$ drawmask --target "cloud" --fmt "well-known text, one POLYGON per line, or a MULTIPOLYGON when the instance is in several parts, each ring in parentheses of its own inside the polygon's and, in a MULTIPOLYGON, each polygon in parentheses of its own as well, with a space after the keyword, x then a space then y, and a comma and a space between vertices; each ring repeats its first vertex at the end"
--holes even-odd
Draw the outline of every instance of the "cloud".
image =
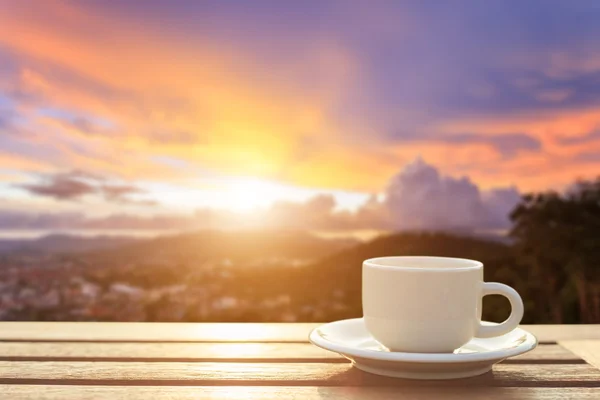
POLYGON ((59 125, 69 130, 73 130, 83 135, 90 136, 114 136, 115 132, 111 124, 104 121, 101 122, 89 117, 81 115, 76 115, 68 117, 54 117, 59 125))
MULTIPOLYGON (((330 195, 318 195, 303 203, 279 202, 266 209, 247 213, 238 213, 215 209, 200 209, 191 214, 170 213, 145 216, 130 214, 115 214, 104 217, 87 217, 79 213, 46 213, 36 214, 8 212, 0 212, 0 229, 74 229, 147 230, 231 229, 250 228, 287 228, 313 230, 340 230, 363 229, 394 230, 450 230, 470 231, 486 229, 503 229, 509 226, 508 214, 520 198, 516 188, 496 188, 489 190, 482 190, 467 177, 456 178, 442 175, 439 170, 421 159, 417 159, 403 168, 390 182, 380 196, 374 195, 355 212, 336 210, 336 200, 330 195)), ((105 196, 114 196, 119 201, 134 193, 130 188, 113 186, 109 190, 96 187, 95 190, 103 190, 105 196)), ((67 178, 93 180, 95 179, 80 173, 65 174, 67 178)), ((70 197, 75 195, 65 190, 70 197)), ((84 190, 74 191, 79 195, 84 190)))
POLYGON ((519 191, 514 187, 508 187, 506 188, 496 188, 481 192, 481 200, 485 213, 482 225, 487 227, 490 229, 502 229, 507 227, 509 222, 509 214, 521 198, 519 191))
POLYGON ((83 213, 70 213, 66 212, 58 213, 38 213, 21 211, 3 210, 0 213, 0 229, 15 230, 31 230, 46 229, 50 230, 73 229, 77 229, 82 228, 86 218, 83 213))
POLYGON ((476 222, 481 220, 482 211, 478 188, 466 178, 460 179, 447 178, 441 177, 438 170, 419 159, 410 164, 393 179, 387 189, 385 204, 389 209, 395 225, 407 228, 415 228, 422 229, 434 226, 449 228, 461 228, 473 226, 476 222))
MULTIPOLYGON (((6 115, 4 115, 0 114, 0 130, 3 130, 9 127, 10 123, 9 117, 6 115)), ((1 113, 3 111, 1 110, 0 110, 1 113)))
POLYGON ((15 186, 35 195, 48 197, 58 200, 70 200, 68 201, 80 200, 88 196, 98 196, 109 202, 120 203, 133 203, 143 205, 152 205, 157 203, 147 199, 137 200, 134 198, 136 195, 145 194, 143 190, 133 185, 125 184, 112 183, 106 178, 102 176, 81 171, 74 170, 69 172, 50 174, 40 174, 41 181, 36 183, 19 184, 15 186))
POLYGON ((504 158, 510 158, 515 156, 522 151, 536 152, 542 150, 542 145, 539 139, 523 133, 507 133, 491 135, 468 133, 451 134, 421 133, 401 133, 396 135, 396 139, 400 142, 433 143, 446 144, 456 146, 465 146, 482 144, 491 147, 504 158))
POLYGON ((583 145, 587 144, 591 142, 600 141, 600 129, 596 129, 584 135, 576 136, 562 137, 558 138, 558 142, 563 145, 583 145))
POLYGON ((537 99, 543 102, 562 102, 573 94, 574 90, 570 89, 546 89, 548 90, 543 90, 537 93, 536 96, 537 99))
POLYGON ((447 143, 464 144, 472 144, 483 143, 491 146, 504 157, 512 157, 521 151, 538 151, 542 148, 541 143, 539 140, 529 135, 521 133, 509 133, 507 134, 492 136, 487 136, 472 134, 466 134, 450 136, 443 138, 447 143))
POLYGON ((155 205, 159 204, 155 201, 147 199, 135 199, 131 196, 143 195, 147 193, 138 187, 132 185, 120 184, 101 184, 98 188, 104 199, 110 202, 130 204, 147 205, 155 205))
POLYGON ((160 144, 192 145, 200 143, 202 140, 195 134, 189 131, 180 130, 178 131, 155 131, 151 133, 147 136, 150 141, 160 144))
POLYGON ((582 152, 584 153, 577 154, 576 157, 579 161, 586 163, 590 163, 594 164, 600 162, 600 153, 598 152, 582 152))
POLYGON ((92 194, 96 192, 96 187, 93 185, 84 181, 85 175, 77 172, 71 172, 47 176, 42 183, 24 184, 17 186, 23 189, 34 195, 51 197, 58 200, 74 200, 86 195, 92 194))
POLYGON ((398 229, 495 229, 506 228, 509 222, 507 216, 509 211, 516 203, 519 197, 516 189, 499 189, 489 192, 482 192, 468 177, 456 178, 441 175, 439 171, 419 158, 406 166, 403 170, 392 179, 386 190, 383 206, 387 208, 394 227, 398 229))

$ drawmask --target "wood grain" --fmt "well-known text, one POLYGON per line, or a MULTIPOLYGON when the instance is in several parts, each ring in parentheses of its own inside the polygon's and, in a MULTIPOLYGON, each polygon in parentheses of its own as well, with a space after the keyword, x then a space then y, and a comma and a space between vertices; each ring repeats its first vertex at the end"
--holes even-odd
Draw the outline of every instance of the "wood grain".
MULTIPOLYGON (((288 324, 283 323, 116 323, 79 322, 0 322, 0 341, 69 341, 98 342, 108 341, 137 342, 233 342, 237 341, 254 342, 307 342, 308 332, 321 324, 305 323, 288 324)), ((600 325, 523 325, 523 328, 531 332, 542 342, 556 342, 560 340, 600 340, 600 325)))
POLYGON ((320 324, 298 323, 293 324, 279 323, 128 323, 72 322, 0 322, 0 341, 70 341, 93 342, 117 341, 126 342, 234 342, 238 341, 251 342, 307 342, 309 332, 320 324))
POLYGON ((348 364, 334 363, 235 363, 213 362, 190 363, 160 362, 151 363, 131 362, 122 363, 114 362, 10 362, 2 361, 0 365, 0 384, 122 385, 157 386, 169 385, 226 386, 236 385, 257 386, 290 385, 295 386, 500 386, 509 387, 518 386, 541 387, 600 387, 600 370, 586 364, 558 365, 500 364, 494 367, 494 371, 479 377, 458 380, 442 381, 412 381, 383 377, 362 372, 348 364))
MULTIPOLYGON (((232 361, 257 362, 349 362, 337 353, 324 350, 308 343, 170 343, 108 343, 54 342, 0 342, 0 360, 7 361, 121 361, 125 362, 144 361, 148 362, 171 361, 177 362, 194 361, 232 361)), ((511 363, 571 363, 584 362, 578 356, 558 345, 541 345, 532 351, 505 361, 511 363)))
POLYGON ((507 388, 482 388, 464 387, 444 388, 442 393, 439 388, 415 387, 384 387, 380 388, 370 387, 259 387, 154 387, 135 386, 131 387, 105 386, 55 386, 33 385, 0 385, 0 394, 12 400, 90 400, 95 399, 126 400, 196 400, 200 399, 215 400, 244 400, 248 399, 279 400, 293 399, 302 400, 333 400, 337 399, 356 400, 386 400, 390 399, 435 400, 442 398, 446 400, 501 400, 564 400, 568 399, 593 400, 600 398, 600 389, 594 388, 533 388, 529 387, 507 388))
POLYGON ((600 340, 600 324, 581 324, 577 325, 571 324, 573 325, 522 325, 521 327, 536 336, 539 342, 557 342, 563 340, 600 340))
POLYGON ((583 340, 579 341, 571 340, 566 341, 561 341, 560 344, 568 349, 592 365, 600 369, 600 340, 583 340))
MULTIPOLYGON (((55 361, 121 361, 125 362, 138 361, 242 361, 267 362, 271 361, 286 362, 347 362, 347 360, 336 353, 330 352, 307 343, 163 343, 97 343, 65 342, 0 342, 0 360, 9 360, 22 361, 26 360, 55 361)), ((553 350, 542 352, 548 357, 560 357, 565 358, 576 357, 571 353, 555 345, 563 352, 553 350)))

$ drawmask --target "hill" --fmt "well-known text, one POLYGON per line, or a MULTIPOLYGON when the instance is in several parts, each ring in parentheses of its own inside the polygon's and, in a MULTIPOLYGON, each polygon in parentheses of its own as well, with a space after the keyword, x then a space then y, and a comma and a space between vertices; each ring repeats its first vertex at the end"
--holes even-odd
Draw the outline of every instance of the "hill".
POLYGON ((98 236, 88 237, 72 235, 58 234, 51 234, 39 238, 25 239, 0 239, 0 254, 14 253, 30 254, 75 253, 109 249, 114 248, 135 242, 136 238, 125 236, 98 236))
POLYGON ((135 242, 109 251, 100 251, 94 252, 94 256, 99 260, 106 262, 126 263, 131 262, 142 263, 148 261, 156 262, 187 263, 193 262, 197 265, 209 261, 223 261, 227 264, 258 264, 276 261, 280 264, 296 260, 304 262, 313 261, 331 254, 353 246, 358 242, 352 239, 325 239, 304 232, 296 231, 207 231, 158 237, 135 242))

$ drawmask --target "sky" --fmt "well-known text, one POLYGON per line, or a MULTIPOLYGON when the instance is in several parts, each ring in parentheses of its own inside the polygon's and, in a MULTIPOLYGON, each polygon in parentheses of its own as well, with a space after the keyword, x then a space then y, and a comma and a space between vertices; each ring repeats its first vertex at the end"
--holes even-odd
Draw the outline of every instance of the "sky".
POLYGON ((133 230, 256 227, 287 227, 325 230, 443 228, 505 229, 509 223, 507 216, 523 192, 564 189, 577 179, 600 176, 600 2, 595 1, 372 1, 255 1, 249 2, 166 0, 131 1, 0 1, 0 230, 75 229, 133 230))

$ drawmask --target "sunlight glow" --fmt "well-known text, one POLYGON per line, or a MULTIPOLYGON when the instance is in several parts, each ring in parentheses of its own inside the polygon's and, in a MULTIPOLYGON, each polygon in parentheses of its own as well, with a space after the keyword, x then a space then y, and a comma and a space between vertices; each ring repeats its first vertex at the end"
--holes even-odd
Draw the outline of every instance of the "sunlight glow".
POLYGON ((204 208, 218 209, 244 213, 254 210, 267 208, 278 201, 304 202, 320 193, 316 189, 298 187, 252 177, 223 177, 219 178, 204 178, 197 181, 192 188, 161 183, 147 184, 143 186, 163 205, 189 211, 204 208))
POLYGON ((139 185, 146 190, 163 206, 188 212, 204 208, 227 210, 238 213, 246 213, 259 209, 267 209, 274 203, 281 201, 300 203, 308 201, 318 195, 329 195, 334 196, 338 210, 356 210, 368 200, 369 194, 354 192, 305 188, 252 177, 246 177, 222 178, 201 178, 187 187, 178 185, 162 183, 146 183, 139 185))
POLYGON ((295 190, 291 188, 271 182, 254 178, 244 178, 233 180, 227 187, 225 200, 229 209, 240 211, 247 211, 253 209, 267 207, 279 200, 296 197, 295 190))

